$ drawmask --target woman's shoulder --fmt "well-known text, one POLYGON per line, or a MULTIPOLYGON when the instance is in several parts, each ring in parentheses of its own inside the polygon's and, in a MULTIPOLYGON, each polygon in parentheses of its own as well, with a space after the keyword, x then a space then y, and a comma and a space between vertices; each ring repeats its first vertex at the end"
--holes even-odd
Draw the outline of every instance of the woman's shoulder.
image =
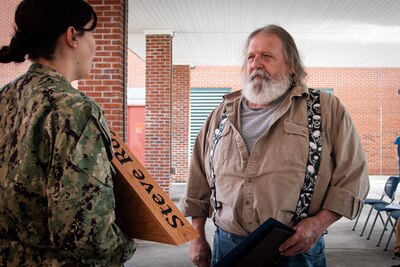
POLYGON ((100 118, 103 112, 99 104, 86 94, 76 89, 68 82, 60 77, 48 75, 36 75, 32 79, 30 88, 25 88, 25 90, 31 90, 29 100, 32 104, 34 106, 40 107, 50 113, 55 115, 60 118, 79 118, 84 121, 88 121, 91 117, 100 118))

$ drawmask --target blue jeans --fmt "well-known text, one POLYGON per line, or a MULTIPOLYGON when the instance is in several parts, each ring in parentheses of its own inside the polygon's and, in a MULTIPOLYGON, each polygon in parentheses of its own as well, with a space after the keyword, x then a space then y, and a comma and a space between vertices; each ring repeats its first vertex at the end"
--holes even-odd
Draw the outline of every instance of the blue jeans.
MULTIPOLYGON (((322 235, 316 242, 313 247, 304 253, 289 257, 286 257, 281 260, 277 266, 282 267, 326 267, 325 242, 322 235)), ((214 237, 213 253, 212 258, 212 265, 214 265, 225 255, 247 237, 241 237, 225 231, 218 227, 217 228, 214 237)))

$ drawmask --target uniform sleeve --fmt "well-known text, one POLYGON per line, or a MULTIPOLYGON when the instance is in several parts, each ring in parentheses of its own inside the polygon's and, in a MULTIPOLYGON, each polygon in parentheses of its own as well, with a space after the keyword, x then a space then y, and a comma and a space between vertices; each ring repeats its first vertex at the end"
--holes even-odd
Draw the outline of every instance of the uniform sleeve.
POLYGON ((109 136, 105 136, 104 130, 100 126, 98 114, 93 115, 92 108, 84 107, 83 110, 80 106, 64 113, 58 113, 52 117, 49 128, 49 135, 53 141, 52 146, 52 161, 47 184, 50 238, 55 247, 64 257, 86 264, 100 263, 106 265, 125 262, 132 256, 135 250, 134 241, 128 238, 115 223, 115 201, 112 180, 113 169, 109 159, 110 151, 109 136))
POLYGON ((347 111, 338 101, 331 111, 335 116, 332 117, 332 125, 337 125, 333 128, 332 139, 332 149, 331 156, 333 161, 334 167, 331 179, 331 183, 327 193, 323 208, 330 210, 348 218, 352 219, 356 217, 369 190, 369 178, 366 157, 363 150, 361 142, 356 130, 353 121, 347 111), (349 203, 344 206, 343 203, 349 203))
POLYGON ((206 155, 208 148, 208 141, 207 137, 210 130, 210 121, 215 111, 207 118, 207 119, 196 138, 189 167, 189 174, 186 186, 186 190, 184 195, 180 201, 180 208, 185 216, 202 217, 211 217, 212 213, 210 202, 211 191, 209 183, 208 183, 205 165, 207 162, 208 156, 206 155))

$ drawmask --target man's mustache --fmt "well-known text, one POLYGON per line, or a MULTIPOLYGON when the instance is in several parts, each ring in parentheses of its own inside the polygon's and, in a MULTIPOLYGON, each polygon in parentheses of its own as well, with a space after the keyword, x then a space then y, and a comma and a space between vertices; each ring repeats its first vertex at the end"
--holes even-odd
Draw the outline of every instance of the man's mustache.
POLYGON ((265 71, 262 69, 257 69, 253 71, 250 76, 250 81, 254 81, 252 80, 257 76, 261 76, 264 80, 269 81, 267 80, 271 80, 271 78, 269 74, 265 71))

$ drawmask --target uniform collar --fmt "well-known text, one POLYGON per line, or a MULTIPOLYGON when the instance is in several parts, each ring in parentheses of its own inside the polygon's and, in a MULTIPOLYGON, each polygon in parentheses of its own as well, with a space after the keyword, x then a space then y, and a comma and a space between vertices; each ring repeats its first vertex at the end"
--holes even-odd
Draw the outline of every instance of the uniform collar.
POLYGON ((28 71, 29 72, 46 75, 59 79, 68 83, 69 85, 70 83, 64 78, 65 77, 61 74, 56 70, 48 66, 41 64, 37 63, 33 63, 29 68, 28 71))

